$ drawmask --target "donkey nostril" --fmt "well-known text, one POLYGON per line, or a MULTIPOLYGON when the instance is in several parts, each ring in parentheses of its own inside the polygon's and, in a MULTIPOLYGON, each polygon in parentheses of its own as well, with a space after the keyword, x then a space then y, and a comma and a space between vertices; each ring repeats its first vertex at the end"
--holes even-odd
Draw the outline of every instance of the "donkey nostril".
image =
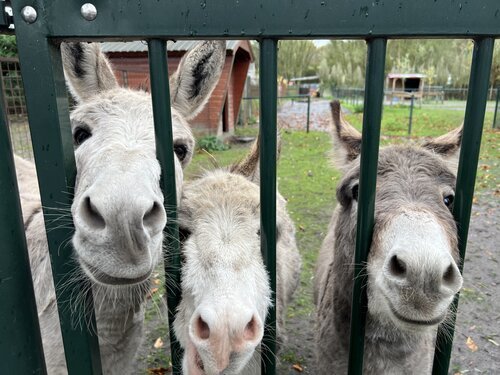
POLYGON ((150 209, 144 214, 143 221, 145 226, 154 226, 162 217, 162 209, 161 204, 155 201, 150 209))
POLYGON ((254 315, 245 327, 244 332, 244 339, 248 341, 255 340, 255 339, 258 335, 259 326, 254 315))
POLYGON ((404 277, 406 273, 407 269, 406 263, 395 255, 390 259, 390 261, 389 268, 390 272, 393 276, 400 277, 404 277))
POLYGON ((83 202, 81 211, 83 218, 89 226, 93 227, 97 229, 104 229, 106 224, 104 218, 99 212, 99 211, 96 207, 91 201, 90 197, 86 197, 83 202))
POLYGON ((144 215, 142 219, 144 227, 145 227, 154 232, 162 231, 165 224, 165 212, 160 202, 154 201, 151 207, 144 215))
POLYGON ((450 284, 454 283, 455 279, 455 270, 452 264, 450 264, 448 268, 446 270, 443 275, 443 281, 448 284, 450 284))
POLYGON ((209 338, 210 336, 210 329, 207 323, 199 316, 196 322, 195 332, 198 338, 205 340, 209 338))

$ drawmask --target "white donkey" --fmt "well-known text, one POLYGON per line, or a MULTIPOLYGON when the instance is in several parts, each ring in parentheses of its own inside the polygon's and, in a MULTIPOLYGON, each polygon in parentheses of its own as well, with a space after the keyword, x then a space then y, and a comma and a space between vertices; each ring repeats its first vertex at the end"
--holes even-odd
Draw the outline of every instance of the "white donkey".
MULTIPOLYGON (((75 230, 72 240, 74 255, 83 271, 73 278, 86 277, 91 280, 94 297, 101 355, 104 373, 122 374, 129 373, 142 336, 144 299, 150 276, 162 255, 163 229, 167 221, 160 184, 160 166, 156 158, 152 107, 150 94, 119 87, 109 63, 98 44, 77 43, 62 45, 63 64, 68 85, 78 104, 71 115, 77 173, 74 199, 71 209, 75 230)), ((66 373, 65 360, 58 321, 55 291, 53 285, 35 169, 31 163, 16 158, 24 219, 47 366, 50 374, 66 373)), ((200 112, 219 79, 225 56, 225 42, 202 42, 182 59, 177 71, 170 79, 177 191, 179 197, 183 178, 182 168, 188 164, 193 153, 194 139, 187 122, 200 112)))
MULTIPOLYGON (((266 314, 271 302, 269 279, 261 255, 260 242, 259 150, 257 141, 249 154, 243 161, 234 165, 228 170, 215 170, 185 185, 179 211, 179 221, 183 259, 182 270, 182 298, 174 324, 175 332, 184 350, 183 373, 189 375, 213 375, 218 374, 261 373, 256 358, 250 361, 262 339, 266 314)), ((298 284, 301 263, 296 244, 294 225, 286 210, 286 200, 277 193, 277 332, 279 341, 283 340, 283 330, 286 308, 298 284)))
MULTIPOLYGON (((457 266, 459 257, 456 224, 451 213, 454 194, 456 161, 462 134, 460 127, 449 133, 426 143, 422 146, 394 146, 381 148, 378 166, 373 237, 367 264, 368 281, 367 285, 368 307, 364 359, 364 374, 430 374, 437 326, 446 319, 449 306, 462 284, 462 278, 457 266)), ((319 255, 315 284, 315 297, 318 313, 317 348, 319 375, 347 373, 347 367, 353 276, 353 262, 355 245, 361 135, 343 119, 339 102, 333 102, 332 106, 335 152, 344 174, 337 188, 337 205, 319 255)))

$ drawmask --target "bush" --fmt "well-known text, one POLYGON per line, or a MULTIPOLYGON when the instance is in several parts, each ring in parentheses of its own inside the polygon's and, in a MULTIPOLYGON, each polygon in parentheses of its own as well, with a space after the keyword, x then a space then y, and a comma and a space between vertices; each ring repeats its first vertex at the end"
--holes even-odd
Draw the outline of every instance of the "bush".
POLYGON ((213 136, 205 136, 199 139, 198 142, 198 147, 199 149, 203 149, 210 152, 211 151, 224 151, 230 148, 229 147, 229 146, 221 141, 220 139, 215 136, 211 135, 213 136))

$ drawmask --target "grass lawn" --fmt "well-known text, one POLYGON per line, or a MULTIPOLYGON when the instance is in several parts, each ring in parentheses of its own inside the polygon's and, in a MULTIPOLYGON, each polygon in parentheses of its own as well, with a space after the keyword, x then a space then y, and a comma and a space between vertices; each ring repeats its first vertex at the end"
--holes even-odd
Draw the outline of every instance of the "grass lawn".
MULTIPOLYGON (((312 280, 317 254, 326 231, 335 202, 335 189, 341 175, 332 167, 328 157, 331 146, 329 134, 321 132, 282 131, 282 149, 278 169, 278 184, 280 192, 288 201, 288 209, 296 225, 298 246, 302 255, 303 263, 300 286, 295 296, 295 301, 287 312, 289 317, 302 317, 306 320, 313 310, 312 295, 312 280)), ((483 194, 499 194, 498 176, 499 172, 499 139, 500 131, 491 130, 491 114, 488 113, 482 143, 476 191, 478 198, 483 194)), ((414 123, 411 141, 416 141, 425 136, 436 136, 444 133, 462 123, 463 112, 450 110, 430 110, 416 108, 414 115, 414 123)), ((205 152, 199 152, 195 155, 191 164, 186 171, 186 178, 192 179, 203 170, 213 168, 213 158, 221 166, 225 166, 242 158, 247 150, 248 146, 232 146, 229 150, 212 152, 210 158, 205 152)), ((382 144, 407 142, 408 108, 385 107, 382 128, 382 144)), ((346 117, 354 126, 360 129, 362 120, 362 114, 351 114, 346 117)), ((293 362, 301 358, 301 353, 287 353, 283 355, 283 361, 293 362)), ((256 135, 256 127, 237 128, 237 133, 256 135)), ((165 328, 162 332, 154 332, 151 337, 162 337, 167 340, 165 328)), ((156 365, 162 361, 153 361, 156 365)))

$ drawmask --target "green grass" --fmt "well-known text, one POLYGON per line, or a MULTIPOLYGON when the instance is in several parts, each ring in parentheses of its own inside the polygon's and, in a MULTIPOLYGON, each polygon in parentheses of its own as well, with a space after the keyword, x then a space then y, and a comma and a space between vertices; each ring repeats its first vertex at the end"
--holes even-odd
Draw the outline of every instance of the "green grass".
POLYGON ((312 296, 312 281, 317 254, 325 234, 333 210, 335 199, 335 190, 340 174, 330 167, 327 153, 331 148, 330 139, 328 134, 317 132, 306 133, 302 132, 285 132, 282 136, 282 155, 278 169, 278 186, 281 193, 288 201, 288 210, 296 226, 298 246, 301 252, 303 263, 301 277, 301 286, 295 296, 295 307, 288 310, 288 315, 308 315, 313 311, 312 296))
MULTIPOLYGON (((435 137, 443 134, 462 124, 465 111, 438 109, 414 108, 412 130, 411 137, 408 137, 409 106, 384 106, 381 133, 382 137, 381 141, 382 145, 407 142, 409 138, 413 141, 417 141, 424 137, 435 137)), ((493 117, 493 112, 486 112, 484 126, 479 165, 476 181, 476 191, 478 196, 487 193, 500 194, 500 186, 498 179, 500 172, 499 162, 500 158, 500 130, 491 128, 493 117)), ((362 126, 362 113, 354 113, 346 116, 347 120, 360 131, 362 126)), ((352 109, 347 104, 345 108, 352 109)))

